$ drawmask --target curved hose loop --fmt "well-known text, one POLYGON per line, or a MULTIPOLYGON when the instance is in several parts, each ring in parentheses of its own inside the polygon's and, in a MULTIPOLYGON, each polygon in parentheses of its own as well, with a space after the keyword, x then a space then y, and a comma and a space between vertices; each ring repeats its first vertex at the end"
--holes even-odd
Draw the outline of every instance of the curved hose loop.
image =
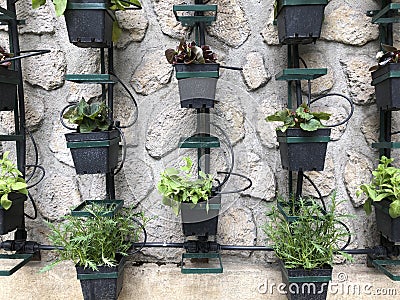
POLYGON ((127 125, 123 126, 118 126, 121 128, 128 128, 134 125, 138 119, 138 105, 133 95, 126 85, 123 82, 114 72, 110 72, 111 75, 115 76, 115 77, 125 90, 129 95, 133 103, 135 108, 135 112, 134 119, 132 122, 127 125))
POLYGON ((303 177, 307 179, 309 182, 314 188, 318 194, 320 201, 321 201, 324 212, 326 212, 326 206, 321 193, 315 184, 307 175, 303 174, 303 177))
POLYGON ((330 127, 336 127, 341 125, 349 121, 353 114, 354 110, 354 104, 352 100, 346 96, 343 95, 338 93, 329 93, 327 94, 321 95, 310 101, 310 105, 311 104, 323 98, 331 96, 338 96, 344 98, 350 103, 350 107, 351 109, 349 114, 347 118, 343 121, 333 125, 325 125, 323 126, 330 127))
POLYGON ((64 113, 68 108, 73 106, 77 104, 76 103, 72 103, 70 104, 69 104, 61 110, 59 117, 60 119, 61 124, 66 128, 70 130, 77 130, 77 128, 75 127, 70 127, 64 122, 63 117, 64 113))
MULTIPOLYGON (((43 179, 45 175, 45 171, 44 167, 43 167, 39 165, 26 165, 24 166, 28 168, 30 167, 39 168, 42 172, 41 178, 35 183, 31 185, 26 187, 26 189, 29 189, 35 186, 40 183, 43 179)), ((32 178, 31 176, 30 178, 32 178)))
POLYGON ((33 198, 29 192, 28 191, 28 196, 32 204, 34 211, 34 215, 33 217, 25 213, 24 214, 26 217, 32 220, 35 220, 36 219, 38 214, 37 213, 37 208, 33 198))
MULTIPOLYGON (((138 224, 141 229, 142 229, 144 238, 143 242, 139 248, 135 251, 131 252, 128 253, 131 255, 140 252, 144 247, 147 241, 147 233, 144 226, 141 222, 134 218, 132 218, 133 221, 137 224, 138 224)), ((133 248, 133 245, 132 246, 133 248)))
POLYGON ((37 145, 32 134, 26 126, 23 126, 25 131, 27 132, 30 138, 34 148, 35 156, 34 170, 32 172, 26 180, 26 182, 29 182, 34 175, 36 171, 38 163, 38 150, 37 145))
POLYGON ((126 153, 127 149, 126 139, 120 127, 115 126, 116 129, 118 130, 123 142, 122 151, 122 159, 120 164, 118 168, 114 171, 114 175, 118 174, 121 170, 125 162, 126 157, 126 153))
MULTIPOLYGON (((233 147, 231 143, 230 142, 229 138, 225 132, 221 127, 216 124, 212 122, 211 124, 220 130, 226 141, 226 143, 230 152, 231 156, 231 165, 228 172, 225 173, 226 175, 222 181, 216 188, 216 190, 221 190, 223 186, 228 180, 233 170, 234 166, 234 156, 233 147)), ((222 174, 224 173, 220 172, 218 172, 222 174)))
MULTIPOLYGON (((252 186, 252 182, 251 179, 244 175, 236 173, 230 172, 230 175, 232 175, 244 178, 245 179, 249 182, 248 186, 244 187, 246 188, 231 191, 219 192, 216 193, 218 194, 226 194, 237 193, 242 192, 248 189, 252 186)), ((221 174, 225 174, 229 172, 218 171, 217 173, 221 174)))

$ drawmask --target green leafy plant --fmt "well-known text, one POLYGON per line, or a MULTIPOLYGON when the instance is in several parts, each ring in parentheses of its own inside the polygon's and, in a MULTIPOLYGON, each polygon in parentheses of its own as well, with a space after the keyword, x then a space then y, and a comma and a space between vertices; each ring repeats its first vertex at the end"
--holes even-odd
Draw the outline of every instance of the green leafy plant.
POLYGON ((364 209, 368 215, 372 212, 372 203, 381 201, 385 198, 391 202, 389 209, 389 215, 393 218, 400 217, 400 169, 389 165, 394 161, 394 159, 390 159, 385 156, 382 156, 377 167, 372 173, 373 177, 371 183, 367 184, 362 184, 356 193, 357 197, 364 193, 368 198, 364 204, 364 209))
POLYGON ((20 193, 26 195, 28 194, 27 187, 25 180, 22 176, 22 173, 18 170, 16 166, 12 161, 8 159, 9 151, 6 151, 0 160, 1 169, 0 178, 0 205, 3 209, 7 210, 11 207, 12 203, 8 196, 12 192, 20 193))
POLYGON ((217 57, 215 53, 211 50, 209 46, 205 45, 201 46, 202 47, 197 46, 195 42, 188 43, 183 39, 181 39, 180 43, 176 49, 166 49, 165 54, 167 61, 171 64, 181 63, 188 64, 195 63, 199 64, 210 63, 214 63, 217 61, 217 57))
POLYGON ((163 204, 171 207, 176 215, 178 215, 180 210, 180 204, 183 202, 193 203, 194 205, 201 201, 208 201, 212 188, 213 177, 209 174, 199 171, 199 178, 194 179, 191 172, 193 165, 192 160, 188 157, 183 157, 186 164, 178 169, 174 168, 168 168, 163 172, 161 174, 161 179, 157 186, 158 190, 163 196, 163 204))
POLYGON ((395 47, 389 45, 383 44, 381 44, 381 46, 384 51, 379 51, 376 56, 377 62, 378 60, 378 65, 376 65, 370 68, 369 71, 375 71, 381 67, 385 66, 386 64, 393 63, 399 63, 400 54, 400 50, 399 50, 395 47))
POLYGON ((323 112, 311 112, 310 108, 304 103, 294 111, 289 109, 285 109, 274 114, 266 117, 266 122, 273 121, 279 121, 285 123, 281 126, 277 127, 277 130, 284 132, 289 128, 300 128, 306 131, 314 131, 320 128, 326 127, 321 123, 321 120, 329 120, 331 114, 323 112))
POLYGON ((94 101, 88 103, 82 98, 80 102, 72 106, 63 114, 63 118, 67 119, 69 123, 78 125, 78 131, 81 133, 97 131, 101 131, 110 130, 111 122, 108 116, 109 109, 105 103, 106 102, 98 102, 94 101))
POLYGON ((340 250, 344 243, 348 238, 348 233, 343 226, 339 225, 340 220, 349 216, 336 213, 336 209, 340 202, 337 203, 335 193, 332 197, 332 201, 327 211, 323 211, 315 200, 307 199, 298 199, 296 205, 296 217, 295 221, 289 222, 275 207, 268 215, 271 220, 263 226, 263 230, 273 245, 276 256, 281 259, 286 268, 298 268, 311 269, 323 267, 325 265, 333 265, 334 254, 339 254, 349 260, 353 258, 340 250))
POLYGON ((92 217, 75 217, 70 215, 64 216, 64 222, 60 224, 47 223, 50 229, 49 239, 54 245, 64 248, 57 251, 59 255, 58 259, 41 270, 42 272, 50 269, 60 262, 67 260, 73 261, 75 265, 98 270, 98 266, 116 266, 118 255, 126 256, 133 243, 138 241, 141 233, 141 228, 133 219, 137 219, 145 225, 148 220, 143 213, 134 212, 132 208, 124 208, 117 212, 114 216, 110 217, 105 216, 101 206, 97 205, 93 205, 93 207, 85 209, 91 213, 92 217))

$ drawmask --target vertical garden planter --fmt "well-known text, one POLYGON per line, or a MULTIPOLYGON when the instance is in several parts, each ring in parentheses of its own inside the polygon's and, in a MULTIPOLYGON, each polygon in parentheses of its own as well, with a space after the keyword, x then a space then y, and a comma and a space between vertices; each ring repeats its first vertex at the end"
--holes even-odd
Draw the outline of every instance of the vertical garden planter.
POLYGON ((282 274, 282 279, 285 284, 285 290, 288 300, 323 300, 327 298, 328 284, 332 277, 332 269, 330 266, 326 266, 326 268, 321 268, 308 270, 304 269, 287 269, 284 265, 282 261, 280 261, 280 266, 282 274))
POLYGON ((384 110, 400 110, 400 63, 389 63, 382 67, 372 73, 372 83, 375 87, 376 101, 378 107, 384 110))
POLYGON ((278 0, 276 9, 277 13, 277 21, 279 42, 283 44, 306 44, 314 42, 320 37, 321 28, 324 15, 324 9, 328 2, 327 0, 278 0))
POLYGON ((24 219, 24 203, 27 198, 25 195, 18 193, 13 192, 8 195, 9 199, 13 202, 11 206, 8 210, 4 210, 0 205, 0 235, 6 234, 15 229, 19 227, 22 227, 24 219))
POLYGON ((17 71, 10 70, 4 67, 0 67, 0 92, 1 90, 0 97, 0 111, 10 111, 15 109, 17 95, 18 73, 17 71))
POLYGON ((80 281, 81 286, 84 299, 87 300, 116 300, 122 288, 123 280, 123 272, 126 260, 123 256, 118 265, 114 267, 100 266, 98 267, 98 271, 95 271, 89 268, 84 268, 80 266, 76 266, 77 277, 80 281))
POLYGON ((331 129, 327 128, 319 129, 315 131, 307 131, 297 128, 289 128, 284 132, 277 130, 277 137, 279 145, 282 167, 291 171, 322 171, 324 167, 327 145, 330 139, 330 133, 331 129))
POLYGON ((109 5, 109 1, 105 0, 68 0, 67 8, 64 13, 69 37, 71 43, 79 47, 106 48, 112 46, 112 35, 113 23, 115 19, 115 16, 114 12, 108 9, 109 5))
POLYGON ((112 172, 116 167, 118 163, 118 155, 120 136, 118 130, 114 129, 115 130, 97 132, 81 133, 69 133, 65 135, 67 142, 67 147, 70 148, 76 171, 77 174, 91 174, 112 172))
POLYGON ((178 80, 179 93, 182 108, 213 108, 214 106, 217 81, 219 77, 219 64, 215 63, 195 64, 175 64, 176 77, 178 80))
POLYGON ((388 199, 383 199, 382 201, 376 202, 371 203, 375 208, 375 212, 377 229, 380 233, 390 241, 397 243, 400 242, 400 217, 396 218, 392 218, 389 214, 389 207, 391 203, 388 199))
POLYGON ((208 201, 209 208, 208 213, 206 207, 207 203, 205 201, 198 203, 195 205, 188 203, 181 203, 181 216, 183 232, 185 236, 202 236, 217 235, 218 217, 220 209, 221 203, 221 194, 216 195, 214 194, 208 201))

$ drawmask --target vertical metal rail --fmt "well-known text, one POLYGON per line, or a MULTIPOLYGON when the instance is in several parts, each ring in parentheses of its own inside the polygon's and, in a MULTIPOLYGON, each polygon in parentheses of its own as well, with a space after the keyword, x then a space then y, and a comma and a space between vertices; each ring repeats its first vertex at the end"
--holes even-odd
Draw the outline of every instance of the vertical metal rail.
MULTIPOLYGON (((17 104, 14 110, 15 134, 21 137, 16 139, 16 147, 17 167, 21 172, 23 177, 25 178, 26 172, 25 168, 26 164, 26 154, 25 117, 24 94, 21 60, 15 60, 13 63, 14 68, 18 73, 17 104)), ((8 27, 10 43, 10 51, 19 56, 20 50, 17 23, 16 5, 15 7, 16 0, 7 0, 7 9, 15 15, 15 18, 9 20, 8 27)), ((15 236, 15 240, 26 240, 27 236, 27 232, 25 229, 25 220, 24 218, 21 227, 16 229, 15 236)))

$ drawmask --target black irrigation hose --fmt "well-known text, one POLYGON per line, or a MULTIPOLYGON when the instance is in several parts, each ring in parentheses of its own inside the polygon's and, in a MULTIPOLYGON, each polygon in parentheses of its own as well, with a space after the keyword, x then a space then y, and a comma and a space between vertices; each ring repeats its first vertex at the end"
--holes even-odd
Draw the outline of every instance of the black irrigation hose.
MULTIPOLYGON (((142 243, 139 243, 139 247, 140 248, 135 251, 131 252, 128 253, 131 255, 139 252, 145 247, 147 240, 147 233, 143 224, 136 219, 134 218, 132 218, 133 221, 140 226, 143 232, 144 239, 142 243)), ((138 243, 134 243, 133 242, 132 247, 135 247, 138 243)))
POLYGON ((9 62, 20 59, 33 56, 40 55, 44 54, 49 53, 52 51, 50 50, 24 50, 26 51, 21 51, 18 53, 31 53, 29 54, 21 55, 12 57, 1 61, 3 63, 9 62))
POLYGON ((134 125, 136 122, 138 118, 138 105, 133 95, 126 85, 123 82, 115 73, 111 72, 110 74, 112 74, 118 81, 123 87, 129 95, 134 105, 135 109, 135 114, 134 119, 130 124, 123 126, 118 126, 121 128, 128 128, 134 125))
POLYGON ((307 175, 303 174, 303 177, 307 179, 309 182, 314 188, 318 194, 319 198, 321 201, 323 209, 326 211, 326 206, 321 193, 315 184, 307 175))
POLYGON ((24 216, 32 220, 35 220, 36 219, 38 214, 37 207, 33 198, 29 192, 28 191, 28 196, 32 204, 34 211, 34 215, 33 217, 28 215, 29 214, 24 213, 24 216))
POLYGON ((338 93, 330 93, 322 95, 321 95, 310 101, 310 104, 314 103, 316 101, 326 97, 332 96, 336 96, 344 98, 350 103, 350 107, 351 109, 349 114, 347 118, 343 121, 333 125, 325 125, 323 126, 330 127, 336 127, 341 125, 349 121, 353 114, 354 110, 354 104, 352 100, 346 96, 343 95, 338 93))
MULTIPOLYGON (((24 126, 24 129, 28 134, 30 138, 34 148, 35 156, 35 162, 33 165, 34 169, 30 175, 29 178, 26 179, 26 182, 29 182, 34 175, 36 171, 38 164, 38 159, 39 161, 38 154, 38 150, 37 145, 32 134, 26 126, 24 126)), ((24 167, 29 167, 27 166, 26 166, 24 167)), ((43 169, 42 169, 43 171, 45 170, 43 169)))
POLYGON ((76 105, 76 103, 73 103, 69 104, 62 109, 59 116, 60 121, 63 126, 67 129, 72 130, 76 130, 76 128, 74 127, 70 127, 64 122, 63 117, 65 110, 72 106, 76 105))
POLYGON ((220 130, 226 141, 226 143, 231 154, 231 165, 229 171, 226 175, 224 179, 216 188, 216 190, 220 190, 222 187, 228 180, 233 170, 234 166, 235 159, 234 158, 234 154, 233 147, 230 141, 228 136, 224 130, 221 127, 214 123, 210 123, 218 129, 220 130))
POLYGON ((126 158, 126 153, 127 149, 126 140, 125 136, 120 128, 121 127, 115 127, 119 132, 123 142, 123 147, 122 145, 123 150, 122 155, 122 159, 120 164, 118 168, 114 171, 114 175, 118 174, 121 170, 125 162, 126 158))
POLYGON ((221 65, 218 67, 226 69, 237 70, 242 71, 243 69, 242 67, 238 67, 226 66, 221 65))
POLYGON ((40 179, 35 183, 26 187, 28 189, 29 189, 35 186, 40 183, 43 179, 45 175, 45 171, 44 167, 43 167, 39 165, 26 165, 26 167, 33 167, 38 168, 42 170, 42 175, 40 179))
MULTIPOLYGON (((236 176, 241 177, 249 181, 249 185, 242 189, 235 190, 231 191, 223 192, 219 192, 216 194, 223 194, 238 193, 242 192, 248 189, 252 186, 252 182, 251 179, 244 175, 236 173, 231 172, 230 174, 236 176)), ((219 171, 216 173, 223 174, 227 174, 228 172, 219 171)))

